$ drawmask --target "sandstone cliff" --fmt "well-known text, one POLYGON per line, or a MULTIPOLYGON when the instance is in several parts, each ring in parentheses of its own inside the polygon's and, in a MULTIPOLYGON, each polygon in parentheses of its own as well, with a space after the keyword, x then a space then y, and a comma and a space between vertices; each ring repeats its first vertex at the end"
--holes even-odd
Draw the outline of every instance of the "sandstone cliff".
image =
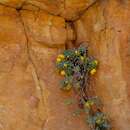
POLYGON ((113 130, 130 130, 130 61, 130 4, 129 0, 64 0, 0 0, 0 130, 89 130, 89 128, 84 121, 83 115, 76 117, 72 117, 73 108, 79 108, 76 104, 69 107, 65 107, 64 100, 72 97, 76 98, 74 92, 64 93, 59 90, 59 82, 60 78, 56 72, 55 61, 56 56, 65 49, 78 46, 82 42, 86 42, 89 47, 90 53, 96 57, 100 61, 100 66, 97 73, 93 79, 92 85, 93 84, 96 94, 102 99, 104 106, 104 110, 110 117, 112 124, 113 130))

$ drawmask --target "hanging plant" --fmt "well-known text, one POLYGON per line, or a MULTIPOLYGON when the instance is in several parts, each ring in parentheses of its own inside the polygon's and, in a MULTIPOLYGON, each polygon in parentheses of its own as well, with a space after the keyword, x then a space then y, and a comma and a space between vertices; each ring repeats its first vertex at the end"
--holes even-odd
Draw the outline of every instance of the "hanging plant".
POLYGON ((79 102, 80 108, 82 108, 85 112, 87 116, 87 119, 86 119, 89 125, 92 130, 110 130, 110 125, 108 120, 106 116, 101 110, 101 103, 97 97, 88 96, 88 92, 87 90, 89 86, 89 77, 95 74, 97 70, 98 65, 98 61, 92 57, 88 55, 88 51, 86 47, 82 46, 78 47, 80 48, 77 48, 66 50, 63 52, 63 54, 58 55, 57 59, 56 60, 56 66, 60 75, 64 77, 64 78, 61 82, 61 89, 65 91, 68 91, 72 89, 73 88, 79 96, 80 98, 79 102))

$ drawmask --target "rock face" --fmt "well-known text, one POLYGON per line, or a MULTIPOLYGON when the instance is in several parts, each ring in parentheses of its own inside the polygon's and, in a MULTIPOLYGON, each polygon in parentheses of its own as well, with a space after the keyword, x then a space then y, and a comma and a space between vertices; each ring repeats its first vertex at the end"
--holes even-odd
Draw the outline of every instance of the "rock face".
POLYGON ((99 60, 100 64, 98 71, 94 78, 92 84, 94 85, 95 93, 100 97, 101 97, 104 104, 104 111, 107 112, 110 117, 112 124, 112 130, 130 130, 130 102, 130 80, 130 40, 129 36, 130 32, 130 1, 124 1, 112 0, 108 1, 84 0, 68 0, 64 1, 60 0, 1 0, 0 3, 0 130, 81 130, 89 130, 89 128, 86 124, 82 115, 75 117, 71 113, 79 107, 75 104, 67 107, 64 103, 65 99, 72 98, 77 98, 73 92, 65 93, 60 91, 59 81, 61 77, 56 73, 55 62, 56 56, 66 48, 74 47, 78 46, 81 42, 87 42, 91 54, 93 55, 99 60))
POLYGON ((80 19, 75 22, 75 26, 77 33, 77 44, 81 42, 86 41, 90 47, 90 53, 94 55, 99 59, 100 63, 100 67, 95 79, 95 84, 96 94, 98 94, 102 98, 105 105, 105 109, 109 114, 111 116, 114 129, 122 130, 123 129, 128 130, 130 129, 129 98, 129 94, 130 94, 129 90, 130 82, 128 79, 130 79, 130 55, 129 57, 130 49, 129 41, 130 27, 129 21, 130 17, 130 9, 129 11, 130 3, 128 2, 123 2, 121 5, 121 2, 117 1, 110 1, 108 2, 101 2, 97 3, 92 7, 87 10, 82 16, 80 19))

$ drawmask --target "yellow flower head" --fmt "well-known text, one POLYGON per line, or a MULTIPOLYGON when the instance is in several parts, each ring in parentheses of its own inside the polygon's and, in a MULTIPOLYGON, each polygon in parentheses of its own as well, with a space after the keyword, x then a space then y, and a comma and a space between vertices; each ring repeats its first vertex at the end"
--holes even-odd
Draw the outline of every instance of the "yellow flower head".
POLYGON ((95 103, 92 101, 87 101, 84 105, 85 107, 89 108, 95 103))
POLYGON ((87 108, 90 108, 90 104, 87 102, 83 105, 87 108))
POLYGON ((69 91, 72 87, 69 83, 65 88, 65 90, 68 90, 69 91))
POLYGON ((59 58, 56 59, 57 62, 61 62, 61 59, 59 58))
POLYGON ((67 64, 65 62, 64 67, 67 67, 67 64))
POLYGON ((94 62, 97 66, 98 65, 98 61, 96 60, 94 60, 94 62))
POLYGON ((64 70, 63 70, 59 73, 63 76, 65 76, 65 74, 66 74, 64 70))
POLYGON ((96 69, 92 69, 90 72, 91 75, 94 75, 96 73, 96 69))
POLYGON ((97 119, 96 122, 97 124, 101 124, 102 120, 101 122, 101 119, 97 119))
POLYGON ((78 55, 79 55, 79 53, 76 49, 75 54, 78 55))
POLYGON ((78 51, 75 51, 75 54, 78 54, 78 51))
POLYGON ((82 55, 80 58, 83 62, 84 58, 82 55))
POLYGON ((58 55, 58 58, 64 59, 66 57, 62 54, 58 55))

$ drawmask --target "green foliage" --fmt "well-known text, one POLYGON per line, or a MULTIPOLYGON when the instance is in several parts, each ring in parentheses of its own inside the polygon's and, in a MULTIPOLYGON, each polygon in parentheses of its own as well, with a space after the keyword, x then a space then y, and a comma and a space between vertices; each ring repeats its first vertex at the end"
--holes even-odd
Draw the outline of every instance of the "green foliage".
MULTIPOLYGON (((58 55, 56 62, 56 66, 60 75, 61 75, 65 78, 60 82, 61 84, 61 88, 62 90, 66 90, 68 91, 74 88, 80 97, 79 105, 81 108, 77 110, 73 113, 74 116, 78 115, 82 112, 84 111, 86 113, 87 117, 87 122, 92 130, 110 130, 110 128, 111 128, 108 120, 105 114, 101 111, 102 105, 101 101, 96 97, 88 97, 86 94, 86 87, 88 87, 88 82, 89 78, 88 77, 95 74, 98 65, 98 61, 88 55, 88 50, 83 46, 79 46, 81 47, 67 50, 66 49, 63 53, 63 54, 58 55)), ((68 99, 64 102, 66 105, 70 105, 74 103, 74 100, 72 99, 68 99)))
POLYGON ((63 88, 64 88, 68 86, 68 84, 72 86, 76 85, 75 84, 79 86, 77 87, 82 87, 82 85, 84 78, 87 73, 90 74, 92 70, 96 70, 97 65, 97 61, 93 58, 92 57, 88 57, 88 52, 86 48, 81 46, 77 49, 75 49, 65 50, 62 55, 61 53, 57 58, 56 66, 60 74, 65 76, 64 79, 61 83, 63 88))
POLYGON ((95 113, 93 114, 95 115, 89 115, 87 119, 87 121, 93 130, 110 130, 110 128, 111 128, 109 123, 105 114, 101 112, 97 112, 95 113))

